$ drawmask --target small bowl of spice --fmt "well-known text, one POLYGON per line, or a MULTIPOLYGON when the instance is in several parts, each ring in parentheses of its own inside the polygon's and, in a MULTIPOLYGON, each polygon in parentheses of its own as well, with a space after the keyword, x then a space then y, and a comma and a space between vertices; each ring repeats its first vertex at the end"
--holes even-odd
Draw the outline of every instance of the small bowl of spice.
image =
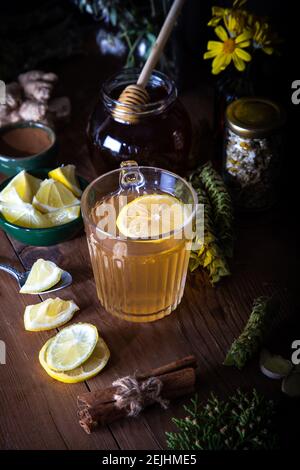
POLYGON ((42 123, 30 121, 22 121, 15 123, 0 127, 0 172, 12 177, 23 170, 34 170, 47 167, 54 167, 56 163, 57 147, 57 141, 55 133, 50 127, 42 123))

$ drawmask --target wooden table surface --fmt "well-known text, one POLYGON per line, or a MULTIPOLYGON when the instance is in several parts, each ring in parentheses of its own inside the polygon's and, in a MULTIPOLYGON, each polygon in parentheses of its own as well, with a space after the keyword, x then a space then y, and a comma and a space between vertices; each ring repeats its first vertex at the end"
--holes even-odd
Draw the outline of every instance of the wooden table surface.
MULTIPOLYGON (((259 372, 257 357, 242 372, 222 365, 225 354, 233 340, 241 331, 249 315, 254 298, 262 294, 271 295, 276 294, 280 300, 282 317, 292 315, 294 307, 293 298, 295 288, 289 273, 296 269, 293 246, 296 236, 289 228, 289 220, 282 209, 265 215, 237 220, 236 252, 231 266, 233 275, 215 288, 211 287, 202 272, 189 275, 183 300, 178 309, 167 318, 151 324, 133 324, 118 320, 106 313, 98 302, 84 233, 72 240, 53 247, 38 247, 24 246, 0 232, 0 262, 7 262, 22 271, 30 268, 34 261, 40 257, 51 260, 72 273, 74 284, 59 294, 64 299, 73 299, 81 308, 74 321, 95 323, 111 350, 111 358, 107 367, 95 378, 84 383, 70 385, 59 383, 47 376, 38 361, 39 350, 53 332, 32 333, 24 331, 23 316, 25 306, 39 301, 38 297, 19 294, 16 282, 5 273, 0 271, 0 340, 5 342, 7 350, 7 364, 0 366, 0 449, 160 449, 166 447, 165 431, 175 430, 170 418, 183 415, 182 402, 173 403, 166 412, 157 407, 146 410, 138 419, 127 419, 102 428, 90 435, 85 434, 78 424, 76 398, 81 393, 109 385, 114 379, 137 370, 158 366, 189 354, 196 354, 199 366, 198 394, 203 400, 213 391, 224 397, 238 387, 249 388, 255 387, 273 396, 279 395, 280 383, 266 378, 259 372)), ((71 97, 73 107, 71 124, 60 132, 60 162, 77 164, 79 174, 91 180, 95 176, 85 145, 85 129, 88 113, 98 94, 101 80, 114 68, 102 61, 96 54, 91 57, 80 57, 68 61, 58 69, 65 92, 71 97)), ((288 349, 293 339, 290 329, 277 345, 277 352, 288 349)))

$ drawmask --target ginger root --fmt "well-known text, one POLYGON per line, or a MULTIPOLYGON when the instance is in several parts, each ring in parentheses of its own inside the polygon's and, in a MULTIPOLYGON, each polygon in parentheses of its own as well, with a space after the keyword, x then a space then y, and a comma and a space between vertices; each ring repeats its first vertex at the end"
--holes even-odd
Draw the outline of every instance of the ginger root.
POLYGON ((24 120, 43 121, 46 115, 47 109, 46 105, 32 100, 27 100, 22 103, 22 104, 19 110, 19 114, 22 119, 24 120))
POLYGON ((0 105, 0 126, 23 120, 40 121, 53 127, 56 123, 61 124, 66 123, 69 119, 71 110, 71 106, 69 98, 65 97, 52 98, 55 84, 58 79, 56 74, 49 72, 49 73, 38 70, 34 70, 23 73, 18 76, 18 82, 12 82, 6 86, 6 100, 5 104, 0 105))

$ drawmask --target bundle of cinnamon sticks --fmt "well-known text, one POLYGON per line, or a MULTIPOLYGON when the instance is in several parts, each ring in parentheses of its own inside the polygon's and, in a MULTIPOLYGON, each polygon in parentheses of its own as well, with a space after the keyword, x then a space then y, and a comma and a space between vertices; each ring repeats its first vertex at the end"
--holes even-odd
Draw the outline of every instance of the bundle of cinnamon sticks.
MULTIPOLYGON (((164 402, 190 394, 195 391, 196 373, 196 367, 197 365, 195 356, 188 356, 181 359, 157 368, 141 373, 136 374, 132 377, 136 384, 142 389, 145 384, 149 383, 149 379, 153 379, 160 383, 159 399, 155 399, 149 394, 143 402, 143 408, 151 405, 157 402, 164 402)), ((120 407, 117 399, 120 392, 118 385, 112 385, 109 387, 80 395, 77 400, 79 411, 79 425, 89 434, 99 425, 104 425, 125 417, 129 415, 127 407, 120 407)))

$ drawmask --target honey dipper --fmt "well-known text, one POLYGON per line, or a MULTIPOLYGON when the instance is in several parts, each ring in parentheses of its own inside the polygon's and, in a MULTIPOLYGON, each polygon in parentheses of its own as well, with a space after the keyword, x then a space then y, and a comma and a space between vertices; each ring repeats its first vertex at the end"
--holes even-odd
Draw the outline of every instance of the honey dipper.
POLYGON ((140 74, 136 84, 128 85, 122 92, 119 97, 116 105, 112 112, 115 119, 125 121, 133 124, 137 122, 138 118, 134 113, 134 111, 139 111, 143 105, 147 104, 150 100, 150 97, 146 89, 146 86, 153 70, 157 63, 173 28, 185 0, 175 0, 168 14, 157 38, 153 46, 150 54, 140 74))

